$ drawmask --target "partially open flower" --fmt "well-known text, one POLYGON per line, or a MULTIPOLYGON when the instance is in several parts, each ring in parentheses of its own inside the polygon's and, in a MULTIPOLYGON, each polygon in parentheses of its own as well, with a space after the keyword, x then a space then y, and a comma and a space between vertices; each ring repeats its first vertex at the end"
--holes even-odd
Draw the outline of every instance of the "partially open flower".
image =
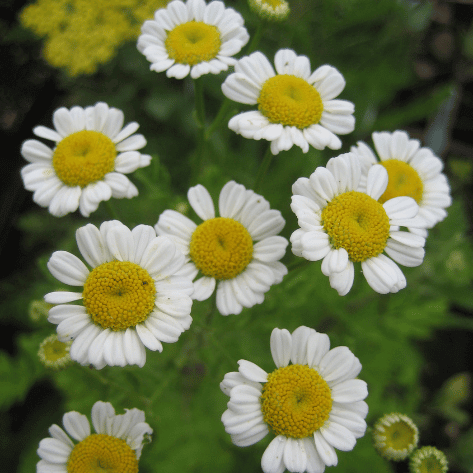
POLYGON ((396 413, 392 413, 384 416, 377 421, 373 429, 373 439, 376 450, 387 459, 395 461, 405 460, 412 452, 417 447, 419 436, 417 427, 409 417, 403 414, 396 413))
POLYGON ((289 3, 285 0, 249 0, 249 4, 250 8, 258 14, 262 18, 266 20, 273 21, 279 21, 283 20, 287 18, 290 12, 289 3))
POLYGON ((410 473, 446 473, 448 470, 448 462, 444 453, 433 446, 425 446, 415 451, 412 455, 409 464, 410 473))
POLYGON ((52 334, 41 342, 38 353, 39 358, 42 364, 48 368, 55 370, 61 369, 72 363, 72 360, 69 353, 72 341, 64 342, 59 341, 56 334, 52 334))

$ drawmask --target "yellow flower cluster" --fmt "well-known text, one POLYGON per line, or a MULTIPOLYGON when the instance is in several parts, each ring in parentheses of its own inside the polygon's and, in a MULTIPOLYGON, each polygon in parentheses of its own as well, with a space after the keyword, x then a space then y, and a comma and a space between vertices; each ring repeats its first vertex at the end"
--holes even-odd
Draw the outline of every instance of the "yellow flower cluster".
POLYGON ((124 42, 136 39, 139 35, 141 26, 146 19, 150 19, 156 10, 165 6, 169 0, 98 0, 94 2, 87 0, 39 0, 27 6, 20 15, 20 19, 23 26, 30 29, 38 35, 46 37, 43 54, 46 60, 53 66, 65 69, 70 76, 95 73, 99 64, 107 63, 115 54, 117 50, 124 42))

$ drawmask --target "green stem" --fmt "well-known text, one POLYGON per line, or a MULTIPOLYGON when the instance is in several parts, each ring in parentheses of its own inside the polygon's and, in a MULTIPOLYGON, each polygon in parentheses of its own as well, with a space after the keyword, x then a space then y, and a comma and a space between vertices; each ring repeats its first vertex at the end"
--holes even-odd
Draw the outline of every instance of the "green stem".
POLYGON ((211 124, 207 129, 204 136, 207 141, 210 138, 213 132, 224 122, 224 118, 228 111, 231 105, 231 100, 226 97, 223 102, 217 115, 211 124))
POLYGON ((195 119, 198 127, 197 138, 197 145, 196 156, 193 162, 191 177, 191 184, 195 185, 201 172, 204 158, 205 146, 205 107, 202 78, 194 79, 195 103, 195 119))
POLYGON ((271 146, 269 143, 269 145, 264 156, 257 175, 254 186, 253 187, 254 192, 257 192, 260 187, 265 176, 269 168, 271 162, 273 158, 273 155, 271 151, 271 146))
POLYGON ((251 54, 254 50, 255 51, 258 46, 262 36, 264 30, 266 26, 266 24, 264 21, 260 21, 250 43, 246 52, 247 55, 251 54))

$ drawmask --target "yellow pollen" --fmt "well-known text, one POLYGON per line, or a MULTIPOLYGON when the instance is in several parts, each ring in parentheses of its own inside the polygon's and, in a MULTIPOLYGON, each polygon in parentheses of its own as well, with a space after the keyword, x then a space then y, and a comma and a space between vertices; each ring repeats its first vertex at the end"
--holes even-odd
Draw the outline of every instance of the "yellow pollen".
POLYGON ((215 58, 220 51, 221 43, 220 32, 217 27, 202 22, 194 21, 189 22, 178 25, 168 33, 165 44, 169 57, 178 63, 185 64, 192 66, 205 61, 209 61, 215 58))
POLYGON ((198 269, 206 276, 212 277, 216 279, 231 279, 235 277, 243 271, 251 261, 253 253, 253 245, 251 237, 247 230, 241 223, 229 218, 220 217, 207 220, 197 227, 192 236, 190 244, 190 255, 192 260, 198 269))
POLYGON ((154 281, 146 270, 134 263, 128 262, 113 261, 99 265, 91 271, 84 285, 83 298, 83 304, 94 322, 105 329, 110 328, 115 331, 125 330, 129 327, 133 327, 147 319, 154 306, 156 291, 154 281))
POLYGON ((322 225, 329 236, 331 245, 336 249, 343 248, 348 252, 349 258, 352 262, 361 262, 378 255, 384 250, 389 234, 390 225, 388 217, 382 205, 366 194, 354 191, 350 191, 336 197, 328 203, 322 212, 322 225))
POLYGON ((277 75, 268 79, 263 85, 258 100, 258 108, 263 115, 272 123, 279 123, 283 125, 292 126, 302 129, 319 122, 323 111, 323 105, 321 97, 317 90, 304 79, 291 75, 277 75))
POLYGON ((272 428, 276 435, 282 435, 293 438, 305 438, 310 436, 317 430, 324 425, 329 416, 332 406, 331 390, 326 382, 317 371, 305 365, 296 364, 280 368, 269 374, 261 396, 261 402, 264 421, 272 428))
POLYGON ((70 455, 67 464, 67 473, 138 473, 138 461, 135 453, 127 443, 122 439, 104 434, 91 434, 75 446, 70 455))
POLYGON ((117 153, 114 143, 108 137, 101 133, 96 131, 83 130, 74 133, 64 138, 58 143, 54 152, 52 161, 56 174, 61 181, 68 186, 79 186, 83 188, 89 184, 101 179, 108 173, 114 170, 115 160, 117 153))
POLYGON ((419 205, 423 195, 423 183, 418 174, 412 166, 402 161, 394 159, 379 162, 386 168, 388 175, 388 184, 386 190, 379 200, 379 202, 383 203, 390 199, 401 196, 413 197, 419 205))

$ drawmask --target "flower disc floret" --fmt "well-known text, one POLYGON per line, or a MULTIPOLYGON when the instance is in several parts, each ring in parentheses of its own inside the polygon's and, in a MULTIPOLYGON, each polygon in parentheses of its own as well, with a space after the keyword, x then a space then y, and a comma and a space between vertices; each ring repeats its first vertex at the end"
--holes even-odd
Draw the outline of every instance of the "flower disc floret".
POLYGON ((114 170, 115 160, 117 154, 115 146, 111 139, 99 132, 88 130, 82 130, 66 137, 58 143, 53 155, 52 163, 58 177, 63 183, 69 186, 79 186, 83 188, 92 183, 102 179, 108 173, 114 170))
POLYGON ((272 123, 279 123, 285 126, 294 126, 299 129, 303 129, 319 122, 323 111, 323 104, 319 92, 302 78, 287 74, 282 74, 270 78, 263 84, 258 101, 258 110, 272 123))
POLYGON ((100 473, 104 472, 111 473, 138 473, 138 461, 135 453, 126 442, 125 440, 105 434, 94 434, 87 437, 75 446, 70 455, 67 465, 67 473, 100 473))
POLYGON ((305 438, 310 436, 323 425, 329 417, 332 406, 331 390, 326 382, 316 370, 304 365, 295 364, 280 368, 268 375, 268 381, 264 386, 261 397, 262 411, 264 420, 274 431, 278 435, 293 438, 305 438))
POLYGON ((168 33, 165 44, 169 57, 179 63, 193 66, 203 61, 210 61, 216 57, 220 49, 221 45, 220 32, 215 26, 197 21, 191 21, 186 23, 178 25, 168 33))
POLYGON ((321 222, 330 239, 332 246, 337 249, 344 248, 347 252, 352 262, 362 262, 383 252, 388 239, 390 226, 389 219, 382 205, 371 197, 366 194, 354 191, 350 191, 336 197, 322 210, 321 222))
POLYGON ((124 330, 145 321, 154 307, 156 291, 153 280, 147 271, 136 264, 129 262, 114 261, 102 264, 94 269, 89 275, 84 285, 83 299, 87 312, 95 323, 105 329, 110 328, 115 331, 124 330))
POLYGON ((221 280, 230 279, 235 277, 243 271, 251 261, 253 253, 253 244, 251 236, 245 227, 240 223, 230 218, 219 217, 205 221, 197 227, 192 236, 190 244, 190 255, 192 260, 198 269, 206 276, 221 280))
POLYGON ((57 370, 65 367, 72 362, 70 355, 70 347, 72 342, 60 342, 56 334, 52 334, 42 341, 39 348, 38 353, 39 358, 43 365, 50 369, 57 370))
POLYGON ((389 178, 388 184, 386 190, 380 198, 378 202, 383 203, 390 199, 401 196, 406 196, 411 197, 419 204, 421 204, 423 192, 423 183, 415 169, 410 165, 402 161, 395 159, 391 159, 389 160, 381 161, 381 163, 387 170, 389 178))

